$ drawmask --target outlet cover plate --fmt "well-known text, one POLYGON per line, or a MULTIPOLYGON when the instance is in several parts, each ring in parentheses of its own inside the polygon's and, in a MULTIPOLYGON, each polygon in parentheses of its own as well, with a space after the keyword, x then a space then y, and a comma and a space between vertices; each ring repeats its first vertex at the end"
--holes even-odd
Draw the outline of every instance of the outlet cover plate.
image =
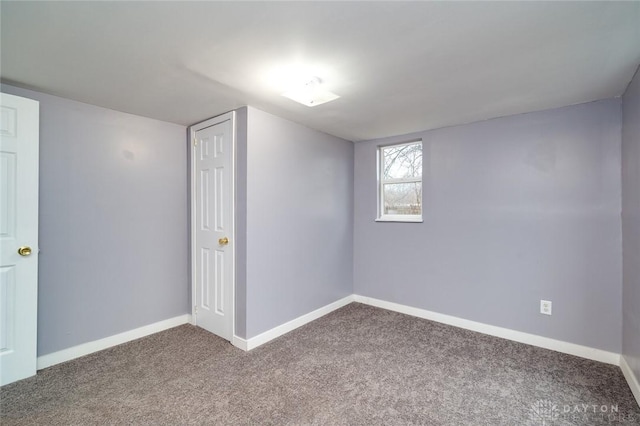
POLYGON ((540 303, 540 313, 543 314, 548 315, 552 315, 552 302, 547 300, 541 300, 540 303))

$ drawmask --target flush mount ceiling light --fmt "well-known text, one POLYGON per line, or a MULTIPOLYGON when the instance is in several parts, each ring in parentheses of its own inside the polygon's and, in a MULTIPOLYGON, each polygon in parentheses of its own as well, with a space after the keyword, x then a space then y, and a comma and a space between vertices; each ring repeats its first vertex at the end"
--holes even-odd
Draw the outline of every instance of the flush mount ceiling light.
POLYGON ((316 106, 339 98, 339 96, 331 92, 322 89, 321 85, 322 81, 319 77, 312 77, 299 87, 294 88, 282 94, 283 96, 310 107, 316 106))

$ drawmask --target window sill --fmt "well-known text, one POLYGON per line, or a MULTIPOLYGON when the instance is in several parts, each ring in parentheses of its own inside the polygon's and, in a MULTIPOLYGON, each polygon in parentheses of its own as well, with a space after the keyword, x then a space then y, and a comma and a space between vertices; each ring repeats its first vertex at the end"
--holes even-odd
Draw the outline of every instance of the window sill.
POLYGON ((384 217, 375 219, 375 222, 389 222, 410 223, 423 223, 423 219, 420 217, 399 217, 395 216, 397 217, 384 217))

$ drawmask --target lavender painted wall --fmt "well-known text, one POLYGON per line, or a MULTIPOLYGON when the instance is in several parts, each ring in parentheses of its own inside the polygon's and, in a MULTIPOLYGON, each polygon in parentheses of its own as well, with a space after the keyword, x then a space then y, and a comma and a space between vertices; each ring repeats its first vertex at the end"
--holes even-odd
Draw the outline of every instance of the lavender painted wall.
POLYGON ((189 312, 188 293, 187 158, 186 127, 123 113, 2 84, 3 92, 38 100, 40 104, 40 241, 38 311, 38 355, 43 355, 116 334, 189 312))
POLYGON ((246 172, 246 201, 239 200, 238 204, 246 203, 246 259, 237 259, 239 267, 246 267, 246 288, 239 291, 246 299, 246 328, 244 337, 249 338, 296 318, 351 294, 353 289, 353 245, 352 232, 353 210, 353 143, 305 127, 253 108, 249 106, 247 121, 246 172))
POLYGON ((620 100, 612 99, 563 108, 508 117, 403 136, 357 143, 355 149, 354 293, 358 294, 619 353, 621 346, 621 318, 620 141, 621 133, 620 100), (424 145, 424 223, 376 223, 376 148, 379 144, 411 140, 422 136, 424 145), (552 300, 553 316, 539 315, 539 299, 552 300))
POLYGON ((637 73, 623 96, 622 111, 622 225, 623 251, 623 306, 622 353, 637 378, 640 382, 640 72, 637 73))

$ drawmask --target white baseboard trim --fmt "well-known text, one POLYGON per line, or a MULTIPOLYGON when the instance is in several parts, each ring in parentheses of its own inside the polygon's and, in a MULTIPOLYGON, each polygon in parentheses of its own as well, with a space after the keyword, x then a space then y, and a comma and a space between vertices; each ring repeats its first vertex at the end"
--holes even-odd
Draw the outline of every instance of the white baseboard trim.
POLYGON ((181 325, 189 323, 191 319, 189 313, 179 316, 127 331, 122 333, 86 343, 56 352, 37 357, 37 369, 39 370, 64 362, 68 361, 102 350, 140 338, 162 331, 181 325))
POLYGON ((433 321, 466 329, 497 337, 577 356, 618 366, 620 362, 620 355, 616 353, 540 336, 514 330, 473 321, 400 304, 358 295, 354 295, 355 302, 361 303, 433 321))
POLYGON ((248 351, 248 345, 247 340, 234 335, 231 341, 231 344, 236 347, 244 351, 248 351))
MULTIPOLYGON (((351 295, 248 339, 244 339, 234 335, 231 342, 235 346, 245 351, 251 350, 344 306, 355 301, 361 303, 477 332, 577 356, 614 365, 619 365, 640 406, 640 386, 626 360, 619 354, 585 346, 473 321, 396 303, 358 295, 351 295)), ((115 335, 42 356, 37 358, 37 370, 42 369, 146 336, 184 324, 192 323, 191 315, 185 314, 115 335)))
POLYGON ((627 382, 639 406, 640 406, 640 384, 639 379, 634 373, 626 359, 625 355, 621 355, 620 360, 620 367, 627 382))
POLYGON ((232 340, 232 344, 237 347, 246 351, 251 350, 287 333, 308 323, 317 319, 354 301, 353 294, 301 316, 249 339, 244 339, 234 336, 232 340))

